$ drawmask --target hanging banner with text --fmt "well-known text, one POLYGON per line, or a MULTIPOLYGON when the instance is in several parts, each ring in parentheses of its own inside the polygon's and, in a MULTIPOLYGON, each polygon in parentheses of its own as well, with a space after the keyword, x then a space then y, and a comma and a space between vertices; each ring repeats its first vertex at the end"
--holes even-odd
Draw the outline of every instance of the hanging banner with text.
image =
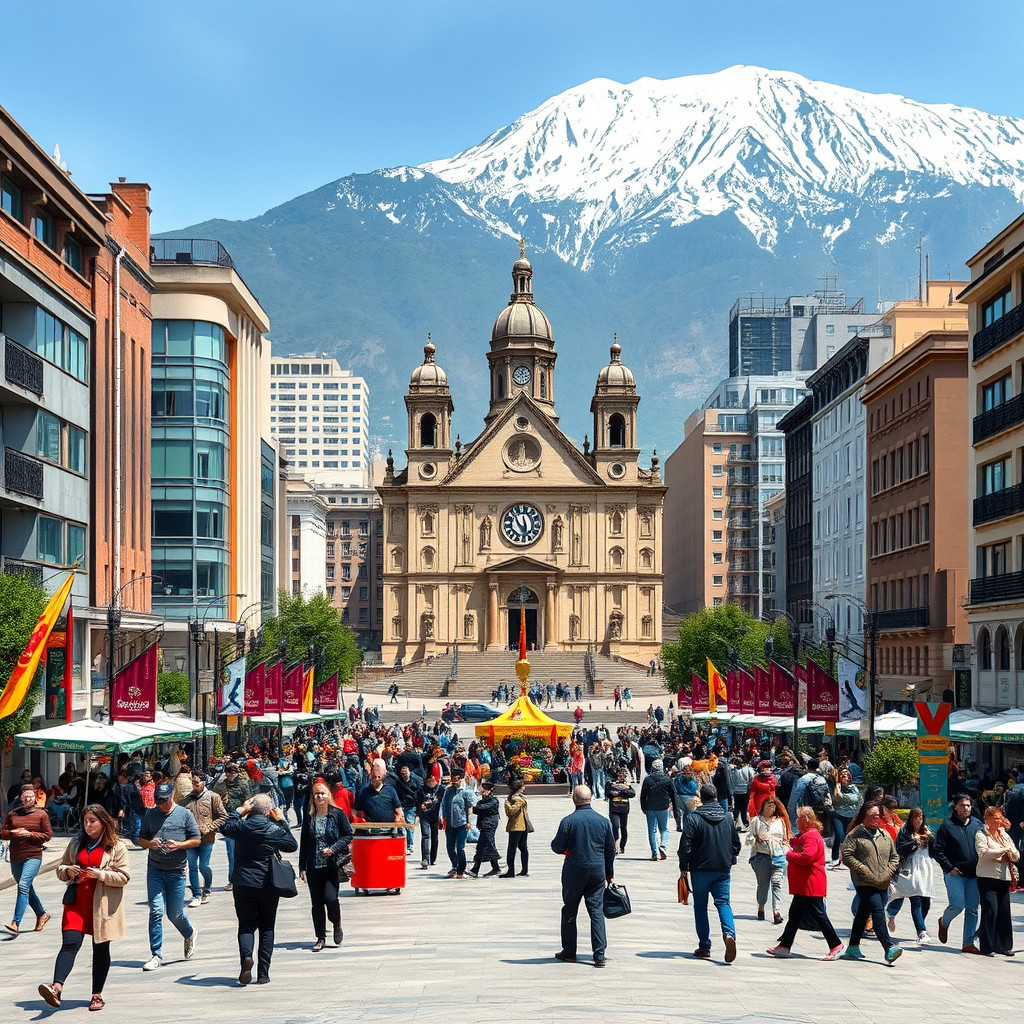
POLYGON ((950 736, 949 717, 953 707, 950 703, 914 702, 918 721, 917 740, 919 760, 921 805, 928 825, 936 828, 947 818, 947 792, 950 736))
POLYGON ((808 660, 806 668, 808 691, 808 705, 807 716, 810 721, 838 722, 841 716, 840 705, 840 687, 838 681, 831 676, 813 660, 808 660))
POLYGON ((303 709, 302 704, 304 673, 302 663, 300 662, 284 673, 284 681, 281 696, 281 711, 286 712, 301 713, 303 709))
POLYGON ((219 713, 225 715, 239 715, 243 713, 243 706, 245 683, 245 656, 228 663, 224 668, 225 679, 220 686, 220 706, 219 713))
POLYGON ((771 687, 769 673, 756 664, 753 669, 755 681, 755 701, 754 714, 766 716, 771 715, 771 687))
POLYGON ((314 710, 338 710, 338 672, 316 686, 314 698, 315 706, 314 710))
POLYGON ((59 621, 47 639, 45 661, 45 718, 49 721, 71 722, 71 678, 72 662, 73 612, 70 604, 65 619, 59 621))
POLYGON ((261 663, 245 674, 244 689, 244 714, 248 717, 258 717, 267 712, 265 681, 266 663, 261 663))
POLYGON ((781 716, 792 717, 796 711, 797 703, 797 692, 795 679, 781 666, 772 661, 769 668, 770 686, 770 715, 775 716, 781 716))
POLYGON ((710 710, 709 701, 709 693, 707 681, 705 680, 696 673, 691 673, 691 704, 693 713, 706 712, 710 710))
POLYGON ((271 666, 265 668, 264 712, 268 714, 277 714, 282 711, 281 698, 283 686, 283 662, 277 661, 271 666))
POLYGON ((740 693, 739 710, 740 714, 750 715, 755 713, 756 695, 755 697, 756 683, 753 675, 748 671, 740 669, 739 674, 740 693))
POLYGON ((112 686, 110 715, 112 722, 154 722, 157 709, 157 645, 153 644, 144 652, 130 662, 115 675, 112 686))

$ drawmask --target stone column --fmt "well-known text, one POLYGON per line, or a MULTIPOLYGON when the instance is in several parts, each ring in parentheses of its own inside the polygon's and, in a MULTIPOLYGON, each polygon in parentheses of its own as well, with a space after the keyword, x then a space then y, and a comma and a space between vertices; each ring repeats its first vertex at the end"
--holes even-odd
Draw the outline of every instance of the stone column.
POLYGON ((498 585, 494 583, 488 584, 487 634, 487 650, 501 650, 503 645, 499 643, 498 630, 498 585))
POLYGON ((557 585, 551 581, 547 585, 547 592, 545 608, 545 639, 544 648, 548 650, 558 649, 557 626, 557 585))

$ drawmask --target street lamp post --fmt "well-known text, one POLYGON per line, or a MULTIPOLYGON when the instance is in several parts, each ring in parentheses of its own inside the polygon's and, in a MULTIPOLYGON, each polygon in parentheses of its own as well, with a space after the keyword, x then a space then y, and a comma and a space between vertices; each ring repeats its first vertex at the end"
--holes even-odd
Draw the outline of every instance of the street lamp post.
POLYGON ((106 614, 108 651, 107 664, 107 677, 108 697, 112 692, 115 635, 121 624, 122 616, 119 600, 121 593, 131 585, 149 579, 162 583, 162 577, 151 574, 146 574, 130 578, 114 592, 108 605, 106 614))
MULTIPOLYGON (((206 642, 205 623, 210 611, 214 610, 214 603, 233 597, 242 599, 246 596, 243 592, 224 595, 214 595, 197 599, 194 605, 195 616, 188 619, 188 628, 193 650, 193 670, 192 693, 195 702, 193 714, 201 719, 202 727, 201 749, 204 772, 208 764, 208 752, 206 731, 207 717, 207 693, 200 694, 200 653, 201 645, 206 642), (198 605, 202 603, 207 606, 200 620, 198 605)), ((219 663, 219 632, 214 628, 214 647, 213 672, 215 683, 218 677, 219 663)))
POLYGON ((879 630, 877 615, 871 610, 863 599, 856 595, 843 592, 837 592, 824 595, 826 600, 843 597, 857 605, 862 611, 864 618, 864 630, 868 643, 869 658, 868 711, 869 737, 868 736, 869 747, 873 748, 875 744, 875 697, 877 690, 877 645, 879 630))

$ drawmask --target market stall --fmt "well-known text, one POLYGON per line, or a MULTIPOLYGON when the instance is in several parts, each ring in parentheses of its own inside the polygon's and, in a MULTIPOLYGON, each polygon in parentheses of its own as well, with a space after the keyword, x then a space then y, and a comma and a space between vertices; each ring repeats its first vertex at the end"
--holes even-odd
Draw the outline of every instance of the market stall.
POLYGON ((559 722, 549 717, 532 702, 524 693, 506 711, 493 720, 476 725, 475 730, 477 738, 486 738, 491 747, 507 737, 526 739, 541 739, 552 747, 556 746, 560 738, 567 738, 572 734, 573 724, 559 722))

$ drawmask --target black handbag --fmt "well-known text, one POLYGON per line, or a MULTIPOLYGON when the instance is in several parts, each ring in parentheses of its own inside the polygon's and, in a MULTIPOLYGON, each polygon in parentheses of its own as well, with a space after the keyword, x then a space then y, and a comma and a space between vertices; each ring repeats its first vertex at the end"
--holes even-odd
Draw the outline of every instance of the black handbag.
POLYGON ((631 902, 627 891, 624 886, 613 883, 605 887, 603 898, 603 912, 605 917, 611 919, 622 917, 631 913, 631 902))
POLYGON ((75 903, 78 883, 77 881, 73 881, 68 884, 62 899, 63 906, 71 906, 75 903))
POLYGON ((275 851, 270 862, 270 877, 271 887, 280 897, 287 898, 295 897, 298 893, 295 870, 291 862, 283 859, 279 852, 275 851))

